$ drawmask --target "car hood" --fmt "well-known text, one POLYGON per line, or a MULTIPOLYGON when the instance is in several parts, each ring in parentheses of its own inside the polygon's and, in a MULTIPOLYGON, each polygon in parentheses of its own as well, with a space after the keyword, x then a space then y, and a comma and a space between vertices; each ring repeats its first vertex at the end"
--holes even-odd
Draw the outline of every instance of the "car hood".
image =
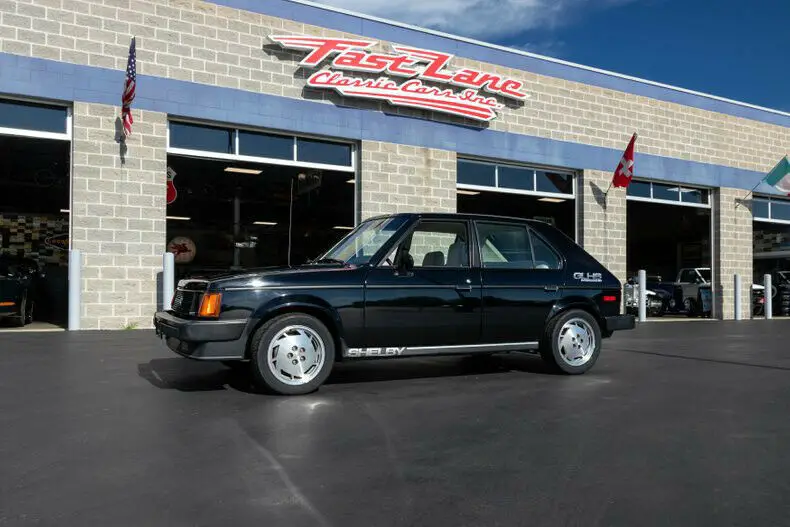
POLYGON ((323 275, 330 273, 334 274, 343 273, 357 269, 357 266, 337 264, 309 264, 294 266, 279 266, 243 269, 245 270, 198 273, 190 275, 186 280, 205 280, 220 287, 247 287, 265 285, 285 285, 297 283, 307 283, 323 279, 323 275))

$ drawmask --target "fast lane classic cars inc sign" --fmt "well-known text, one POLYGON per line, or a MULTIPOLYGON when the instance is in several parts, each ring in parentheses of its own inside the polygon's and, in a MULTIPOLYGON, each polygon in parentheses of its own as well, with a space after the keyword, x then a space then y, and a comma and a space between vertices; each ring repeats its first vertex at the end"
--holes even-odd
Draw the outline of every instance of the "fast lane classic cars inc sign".
POLYGON ((496 111, 505 107, 491 94, 519 101, 524 100, 530 96, 523 91, 524 83, 514 79, 465 68, 454 72, 444 69, 454 56, 444 53, 405 46, 393 45, 394 53, 375 53, 369 50, 378 43, 372 40, 329 38, 299 35, 289 36, 270 35, 269 39, 286 49, 309 51, 299 64, 306 68, 318 68, 323 62, 331 60, 326 68, 312 74, 307 80, 307 86, 319 89, 333 89, 344 96, 386 101, 393 105, 430 110, 487 122, 496 118, 496 111), (386 74, 377 78, 363 78, 352 73, 386 74), (426 84, 426 82, 462 88, 438 87, 426 84), (407 80, 396 80, 391 77, 399 77, 407 80))

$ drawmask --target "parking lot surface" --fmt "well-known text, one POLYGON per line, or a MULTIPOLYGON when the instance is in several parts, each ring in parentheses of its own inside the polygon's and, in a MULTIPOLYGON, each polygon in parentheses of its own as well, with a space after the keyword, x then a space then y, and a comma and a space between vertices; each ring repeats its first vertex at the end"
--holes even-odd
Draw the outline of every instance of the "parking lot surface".
POLYGON ((245 376, 218 365, 193 362, 174 356, 148 331, 0 334, 0 525, 204 526, 576 526, 787 525, 790 514, 790 321, 648 323, 608 340, 598 364, 586 376, 570 377, 546 373, 539 359, 516 354, 482 358, 433 358, 338 365, 328 383, 313 395, 278 398, 253 392, 245 376))

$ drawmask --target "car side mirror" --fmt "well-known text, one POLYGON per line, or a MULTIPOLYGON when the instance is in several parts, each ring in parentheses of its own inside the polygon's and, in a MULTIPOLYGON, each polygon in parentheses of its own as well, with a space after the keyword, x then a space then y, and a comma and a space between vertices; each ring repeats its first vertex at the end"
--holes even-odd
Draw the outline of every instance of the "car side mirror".
POLYGON ((393 263, 398 273, 408 273, 412 271, 414 267, 414 258, 410 255, 409 250, 405 248, 400 248, 397 253, 395 260, 393 263))

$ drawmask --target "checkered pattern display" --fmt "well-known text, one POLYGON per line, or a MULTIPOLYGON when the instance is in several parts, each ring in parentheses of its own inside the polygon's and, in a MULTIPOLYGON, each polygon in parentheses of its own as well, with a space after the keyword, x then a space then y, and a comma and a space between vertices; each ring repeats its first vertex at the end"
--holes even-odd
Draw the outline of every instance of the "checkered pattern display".
POLYGON ((0 251, 37 260, 41 264, 51 264, 63 266, 68 266, 68 251, 45 244, 45 240, 53 236, 67 234, 69 230, 68 219, 49 216, 41 216, 10 214, 0 214, 0 251))

